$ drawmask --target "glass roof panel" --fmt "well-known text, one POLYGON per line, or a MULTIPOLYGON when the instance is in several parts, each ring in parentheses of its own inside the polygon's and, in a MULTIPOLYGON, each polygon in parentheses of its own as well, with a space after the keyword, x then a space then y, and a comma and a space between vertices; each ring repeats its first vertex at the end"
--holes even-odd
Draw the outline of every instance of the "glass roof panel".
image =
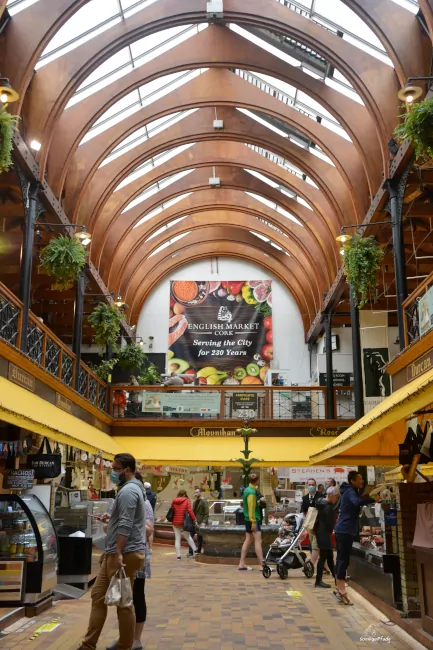
POLYGON ((295 217, 290 213, 268 199, 260 195, 248 192, 244 192, 249 196, 264 204, 295 223, 299 226, 303 227, 303 224, 295 217))
POLYGON ((143 176, 151 170, 159 166, 168 161, 175 156, 181 153, 190 147, 194 145, 194 143, 190 143, 170 149, 147 161, 138 167, 129 175, 116 187, 115 191, 119 190, 139 178, 143 176))
POLYGON ((40 0, 8 0, 7 4, 7 8, 11 16, 16 14, 39 1, 40 0))
POLYGON ((419 3, 415 0, 392 0, 392 1, 415 14, 419 11, 419 3))
POLYGON ((269 238, 266 237, 261 234, 251 230, 249 232, 256 237, 269 244, 279 251, 284 253, 288 256, 290 256, 290 254, 285 250, 274 242, 269 238))
POLYGON ((152 253, 147 257, 149 258, 155 255, 171 245, 184 237, 189 234, 190 234, 190 231, 183 233, 175 237, 163 244, 159 247, 152 253))
POLYGON ((189 169, 170 176, 165 178, 148 188, 131 202, 128 205, 122 213, 126 212, 137 205, 141 203, 150 197, 157 194, 161 190, 194 171, 193 169, 189 169))
POLYGON ((167 230, 178 223, 187 218, 187 215, 184 216, 176 219, 166 224, 161 228, 159 229, 148 238, 145 241, 147 242, 154 238, 163 232, 167 230))

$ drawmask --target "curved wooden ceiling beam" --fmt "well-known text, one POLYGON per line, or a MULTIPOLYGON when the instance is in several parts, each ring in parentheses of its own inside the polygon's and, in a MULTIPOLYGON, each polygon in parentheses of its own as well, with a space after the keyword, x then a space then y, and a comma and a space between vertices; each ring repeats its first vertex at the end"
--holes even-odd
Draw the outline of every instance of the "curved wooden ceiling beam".
MULTIPOLYGON (((120 216, 101 232, 99 228, 95 228, 91 246, 91 256, 101 275, 105 277, 116 250, 120 250, 126 237, 133 227, 145 214, 149 214, 158 206, 186 193, 204 190, 213 191, 209 185, 209 169, 201 168, 194 171, 163 189, 155 195, 120 216)), ((318 215, 295 200, 240 168, 224 166, 217 169, 217 173, 221 180, 222 188, 235 189, 254 193, 277 204, 297 218, 311 234, 317 243, 325 260, 325 276, 330 285, 340 265, 339 257, 335 238, 318 215)), ((288 235, 292 223, 286 216, 278 215, 278 221, 274 224, 288 235)), ((168 223, 164 214, 159 214, 159 222, 161 226, 168 223)), ((149 230, 151 219, 146 225, 149 230)))
POLYGON ((126 208, 129 202, 115 191, 119 184, 138 167, 159 154, 183 144, 226 140, 257 145, 290 161, 301 171, 307 174, 323 192, 337 217, 338 223, 352 223, 356 216, 349 196, 338 172, 333 166, 304 149, 292 143, 288 138, 284 138, 234 108, 225 107, 218 109, 218 118, 224 121, 224 130, 216 131, 213 127, 215 112, 213 108, 200 109, 177 123, 97 170, 87 191, 80 211, 79 220, 89 224, 96 236, 97 224, 104 230, 114 214, 118 214, 126 208), (110 209, 106 208, 110 200, 110 209), (116 197, 118 201, 115 207, 116 197))
MULTIPOLYGON (((407 78, 411 76, 419 76, 430 69, 431 57, 431 44, 420 23, 415 16, 391 0, 341 0, 365 22, 381 42, 392 61, 401 86, 405 85, 407 78)), ((423 5, 421 0, 418 4, 423 5)))
MULTIPOLYGON (((153 104, 142 109, 101 133, 79 147, 75 155, 71 176, 73 180, 73 186, 81 189, 74 202, 77 211, 96 170, 102 162, 121 141, 149 122, 177 111, 196 107, 217 107, 225 105, 259 111, 290 124, 318 144, 334 163, 342 178, 350 195, 358 222, 363 220, 369 204, 368 188, 362 164, 353 144, 320 124, 258 89, 251 84, 226 70, 214 69, 206 72, 153 104)), ((87 223, 75 211, 74 218, 87 223)), ((68 190, 66 198, 69 204, 71 197, 68 190)))
POLYGON ((307 300, 303 289, 294 275, 283 262, 283 258, 290 259, 285 255, 254 236, 238 228, 207 228, 202 231, 203 241, 198 237, 198 233, 192 233, 170 246, 169 253, 165 250, 155 255, 142 265, 124 298, 129 306, 130 322, 134 323, 138 318, 142 305, 151 287, 155 285, 154 278, 162 279, 162 269, 166 267, 165 260, 170 261, 170 255, 176 255, 171 260, 181 262, 185 259, 180 253, 186 250, 191 262, 204 257, 227 255, 264 265, 281 280, 294 296, 302 315, 305 316, 307 323, 315 316, 307 300))
POLYGON ((14 106, 14 113, 20 114, 25 97, 26 91, 34 73, 35 66, 47 45, 59 30, 88 0, 41 0, 15 15, 8 24, 4 34, 0 56, 2 73, 9 78, 12 86, 18 92, 20 99, 14 106))
MULTIPOLYGON (((418 0, 419 4, 429 30, 431 40, 433 40, 433 0, 418 0)), ((423 76, 418 72, 413 76, 423 76)))
MULTIPOLYGON (((257 229, 257 219, 251 216, 240 215, 232 210, 222 210, 220 214, 215 214, 215 220, 209 221, 209 214, 197 212, 189 218, 191 229, 186 225, 181 226, 181 224, 177 225, 178 235, 191 232, 197 241, 203 241, 214 236, 216 232, 221 233, 224 239, 230 239, 235 242, 244 240, 248 237, 248 242, 255 245, 257 241, 262 241, 250 232, 254 227, 256 233, 268 236, 268 229, 261 223, 257 229)), ((283 266, 287 268, 298 284, 301 297, 312 313, 316 313, 322 303, 322 295, 318 295, 317 287, 309 276, 308 272, 299 256, 288 256, 283 252, 276 249, 266 242, 262 243, 277 253, 283 266)), ((128 281, 121 284, 119 288, 120 295, 127 295, 131 287, 135 287, 136 280, 142 278, 141 270, 143 266, 151 262, 156 255, 150 257, 137 250, 137 254, 130 260, 131 273, 127 272, 124 277, 129 277, 128 281)), ((167 256, 171 254, 171 245, 164 249, 167 256)), ((170 239, 165 232, 161 237, 161 241, 170 239)), ((151 249, 156 250, 155 244, 151 249)))
MULTIPOLYGON (((212 225, 214 220, 213 213, 220 211, 231 214, 225 219, 221 217, 221 224, 226 227, 230 226, 230 218, 236 221, 237 225, 243 228, 243 217, 248 230, 255 230, 271 239, 278 236, 279 241, 285 242, 283 246, 300 266, 301 277, 306 276, 306 282, 316 302, 320 304, 323 293, 328 287, 323 275, 324 260, 320 258, 317 249, 317 244, 308 250, 308 235, 303 228, 294 224, 287 237, 278 234, 260 221, 262 219, 274 224, 278 223, 274 211, 243 192, 231 190, 218 190, 213 198, 209 191, 195 192, 167 210, 166 219, 168 223, 189 214, 188 224, 195 224, 191 215, 207 213, 208 225, 212 225)), ((132 232, 125 243, 123 256, 117 251, 111 263, 110 276, 110 287, 113 282, 120 282, 120 294, 124 293, 138 265, 158 247, 153 239, 146 243, 147 238, 161 228, 156 218, 151 225, 149 234, 146 224, 132 232)), ((173 226, 160 236, 168 235, 177 226, 173 226)), ((182 222, 184 232, 190 228, 182 222)))
POLYGON ((370 194, 374 194, 380 182, 381 166, 381 151, 374 123, 365 107, 339 92, 250 42, 230 29, 212 24, 206 29, 153 60, 111 83, 63 112, 54 130, 47 166, 49 183, 56 194, 61 194, 71 158, 79 144, 91 127, 110 107, 129 93, 152 80, 177 71, 213 67, 238 68, 269 75, 298 88, 310 96, 332 114, 350 136, 361 157, 369 183, 370 194))
MULTIPOLYGON (((42 161, 46 160, 54 127, 68 101, 79 86, 97 67, 125 46, 147 35, 171 26, 203 22, 207 20, 202 0, 190 0, 186 6, 174 0, 160 0, 133 15, 44 67, 37 74, 32 85, 32 104, 28 120, 28 134, 43 143, 42 161), (46 110, 48 104, 51 110, 46 110)), ((385 142, 396 123, 397 105, 396 93, 398 89, 398 81, 393 70, 349 43, 304 17, 271 0, 250 0, 247 7, 243 0, 226 0, 224 7, 224 22, 233 22, 266 29, 291 37, 307 45, 323 56, 347 78, 361 97, 375 120, 381 142, 385 142)))
MULTIPOLYGON (((107 201, 107 209, 111 211, 114 205, 118 208, 114 218, 122 219, 125 213, 117 206, 129 203, 148 189, 164 179, 187 170, 204 168, 208 169, 209 178, 212 174, 212 168, 231 167, 247 169, 261 173, 279 185, 293 191, 307 203, 312 209, 312 218, 309 223, 317 219, 317 224, 322 220, 333 239, 341 230, 336 216, 323 193, 311 185, 240 143, 232 142, 228 143, 213 141, 209 143, 199 143, 187 149, 161 165, 152 169, 143 176, 133 181, 113 194, 112 201, 107 201)), ((144 211, 152 204, 144 202, 141 207, 133 207, 136 216, 143 216, 144 211)), ((107 231, 111 226, 113 221, 105 222, 107 231)))

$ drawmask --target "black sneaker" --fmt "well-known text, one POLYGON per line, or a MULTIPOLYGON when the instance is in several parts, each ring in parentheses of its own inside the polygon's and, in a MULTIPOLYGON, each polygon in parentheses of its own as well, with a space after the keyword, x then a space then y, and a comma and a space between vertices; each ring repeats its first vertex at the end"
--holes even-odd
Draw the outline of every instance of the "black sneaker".
POLYGON ((315 587, 318 588, 331 588, 331 585, 326 583, 322 581, 321 582, 315 583, 315 587))

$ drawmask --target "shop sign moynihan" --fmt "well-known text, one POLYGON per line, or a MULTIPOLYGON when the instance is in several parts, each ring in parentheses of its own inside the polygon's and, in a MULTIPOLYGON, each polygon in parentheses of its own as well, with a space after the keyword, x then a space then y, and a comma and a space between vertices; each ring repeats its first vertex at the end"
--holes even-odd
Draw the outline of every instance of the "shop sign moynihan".
POLYGON ((231 429, 223 427, 216 428, 200 427, 194 427, 190 429, 190 435, 194 437, 233 437, 239 435, 236 429, 231 429))
POLYGON ((35 378, 15 365, 9 362, 8 375, 8 379, 12 382, 32 392, 35 392, 36 383, 35 378))

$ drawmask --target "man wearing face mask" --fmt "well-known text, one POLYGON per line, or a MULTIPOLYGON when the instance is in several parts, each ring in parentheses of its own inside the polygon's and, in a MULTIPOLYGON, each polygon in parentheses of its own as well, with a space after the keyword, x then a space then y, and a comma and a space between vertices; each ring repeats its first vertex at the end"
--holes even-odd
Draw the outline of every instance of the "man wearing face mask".
MULTIPOLYGON (((310 507, 316 507, 316 500, 321 498, 320 494, 317 491, 316 483, 315 479, 312 478, 307 480, 307 494, 303 496, 302 501, 301 508, 301 512, 305 517, 310 507)), ((317 563, 320 553, 316 537, 314 532, 310 532, 309 535, 311 555, 311 561, 315 564, 317 563)))
MULTIPOLYGON (((99 573, 92 590, 92 605, 88 629, 84 641, 78 650, 95 650, 107 616, 107 607, 104 602, 106 593, 111 579, 119 568, 124 568, 126 575, 131 581, 132 587, 136 572, 143 569, 145 558, 145 541, 143 537, 143 533, 145 522, 145 505, 142 486, 134 476, 136 465, 134 457, 127 453, 116 455, 113 462, 111 479, 119 488, 110 517, 104 515, 101 519, 109 520, 105 549, 99 573)), ((118 607, 119 635, 118 650, 131 650, 134 640, 135 618, 134 612, 132 607, 118 607)))

